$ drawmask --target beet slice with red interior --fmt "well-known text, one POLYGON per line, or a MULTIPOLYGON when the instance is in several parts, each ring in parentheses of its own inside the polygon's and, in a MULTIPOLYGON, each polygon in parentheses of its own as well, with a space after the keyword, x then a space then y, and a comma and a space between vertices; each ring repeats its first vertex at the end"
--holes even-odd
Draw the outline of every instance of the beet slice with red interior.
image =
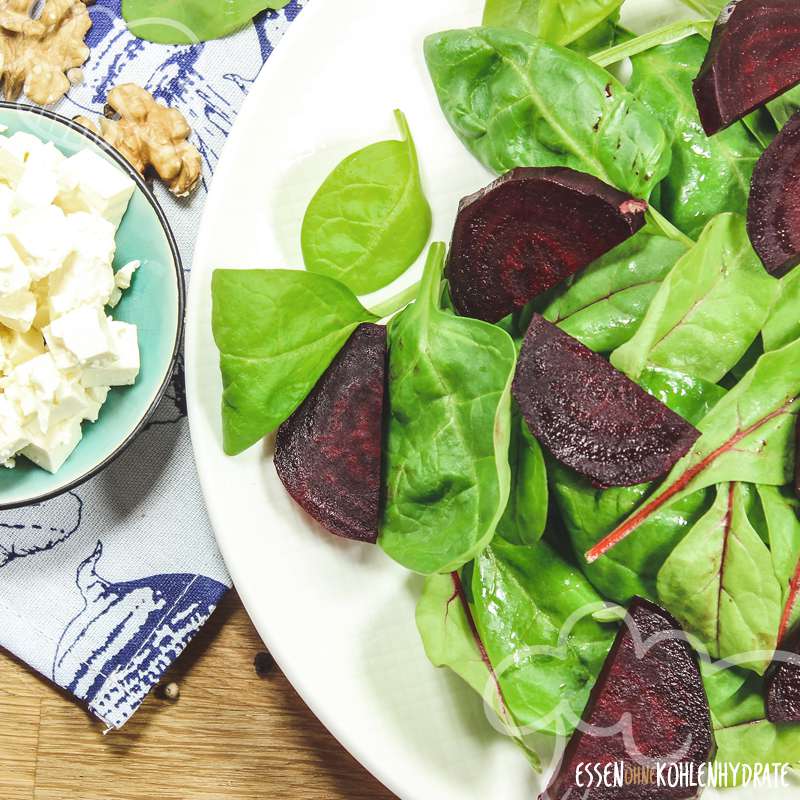
POLYGON ((735 0, 727 4, 715 26, 706 58, 694 83, 694 94, 702 124, 709 137, 755 110, 800 82, 800 4, 795 0, 735 0))
POLYGON ((753 173, 748 209, 747 227, 751 241, 768 272, 778 277, 782 276, 800 263, 800 113, 793 116, 761 156, 753 173))
POLYGON ((535 313, 523 342, 512 387, 512 392, 531 431, 556 459, 588 478, 598 487, 627 486, 648 482, 663 476, 691 447, 700 434, 693 426, 646 392, 602 357, 535 313))
POLYGON ((496 322, 566 279, 627 239, 643 226, 646 203, 623 193, 592 176, 566 168, 516 168, 485 188, 461 201, 453 233, 446 272, 455 309, 460 315, 496 322))
POLYGON ((797 627, 786 639, 777 652, 772 664, 765 675, 765 694, 766 716, 772 723, 800 723, 800 627, 797 627))
POLYGON ((654 772, 662 764, 665 777, 682 765, 693 764, 695 777, 699 766, 710 761, 716 749, 708 704, 696 657, 676 620, 663 609, 649 601, 636 597, 631 601, 626 619, 620 629, 589 699, 580 724, 568 743, 560 764, 541 800, 570 800, 587 797, 597 800, 678 800, 698 796, 699 788, 686 785, 672 787, 642 774, 650 768, 654 772), (596 785, 587 793, 588 773, 581 773, 583 767, 620 763, 634 769, 639 768, 642 779, 618 786, 611 780, 605 785, 596 785), (621 728, 626 729, 629 736, 627 743, 621 728))
POLYGON ((359 325, 305 400, 277 432, 274 462, 278 475, 289 493, 302 508, 330 532, 343 537, 373 543, 377 542, 380 499, 381 465, 387 350, 386 327, 366 323, 359 325))

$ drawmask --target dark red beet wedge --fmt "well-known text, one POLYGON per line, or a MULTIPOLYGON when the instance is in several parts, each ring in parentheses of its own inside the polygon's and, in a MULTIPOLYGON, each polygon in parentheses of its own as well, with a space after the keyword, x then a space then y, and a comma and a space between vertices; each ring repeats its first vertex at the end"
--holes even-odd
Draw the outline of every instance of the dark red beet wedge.
POLYGON ((795 0, 733 0, 724 9, 714 29, 708 53, 694 84, 694 93, 701 121, 706 132, 710 136, 755 110, 800 82, 800 4, 795 0))
POLYGON ((747 228, 752 244, 768 271, 775 276, 783 276, 800 262, 800 113, 797 113, 784 127, 760 158, 753 173, 748 210, 747 228))
POLYGON ((711 760, 715 747, 708 704, 695 655, 686 642, 679 624, 662 608, 644 599, 634 598, 587 704, 582 722, 569 741, 559 767, 545 792, 540 797, 544 800, 570 800, 587 797, 593 800, 676 800, 697 797, 698 787, 660 785, 657 780, 595 786, 586 792, 588 773, 581 773, 582 767, 623 762, 627 768, 645 767, 638 774, 653 772, 663 763, 664 778, 681 765, 694 764, 696 776, 698 766, 711 760), (622 732, 611 733, 627 728, 628 742, 622 732))
POLYGON ((765 701, 767 718, 774 723, 800 723, 800 628, 797 628, 783 643, 777 653, 773 663, 765 675, 765 701))
POLYGON ((610 363, 536 313, 523 342, 513 383, 512 392, 532 433, 560 461, 588 478, 598 487, 625 486, 648 482, 663 476, 690 448, 700 434, 695 428, 613 367, 610 363))
POLYGON ((302 508, 330 532, 346 538, 375 543, 378 535, 384 397, 387 347, 385 327, 367 323, 357 328, 303 403, 278 430, 274 460, 277 473, 289 493, 302 508))
POLYGON ((485 188, 461 201, 453 235, 446 272, 454 305, 460 315, 496 322, 558 284, 631 236, 643 226, 646 203, 635 199, 586 174, 566 168, 516 168, 485 188))

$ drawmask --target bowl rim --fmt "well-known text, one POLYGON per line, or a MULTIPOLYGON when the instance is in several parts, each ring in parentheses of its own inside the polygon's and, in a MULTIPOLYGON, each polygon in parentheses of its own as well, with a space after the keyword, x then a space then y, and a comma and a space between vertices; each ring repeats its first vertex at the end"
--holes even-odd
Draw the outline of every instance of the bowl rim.
POLYGON ((101 461, 74 479, 55 489, 37 494, 27 498, 8 502, 0 501, 0 511, 24 507, 49 500, 71 491, 97 475, 114 461, 142 431, 160 403, 171 381, 181 350, 185 332, 186 284, 180 252, 173 232, 165 214, 152 191, 138 171, 111 145, 94 132, 77 122, 52 110, 27 104, 0 100, 0 110, 10 110, 45 118, 63 125, 87 139, 109 156, 134 182, 152 208, 165 234, 172 258, 172 262, 176 277, 178 308, 174 347, 161 384, 154 395, 152 401, 130 433, 101 461))

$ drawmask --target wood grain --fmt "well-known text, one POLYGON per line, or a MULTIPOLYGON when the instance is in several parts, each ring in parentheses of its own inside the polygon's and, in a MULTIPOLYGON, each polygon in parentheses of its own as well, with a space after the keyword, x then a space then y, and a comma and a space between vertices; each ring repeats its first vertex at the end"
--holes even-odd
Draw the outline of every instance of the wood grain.
POLYGON ((252 667, 255 654, 264 648, 235 593, 231 594, 161 683, 177 681, 181 696, 173 703, 154 691, 124 729, 103 735, 103 727, 64 693, 7 654, 0 652, 0 797, 4 800, 311 800, 388 800, 394 796, 366 772, 332 737, 306 707, 277 668, 260 678, 252 667))

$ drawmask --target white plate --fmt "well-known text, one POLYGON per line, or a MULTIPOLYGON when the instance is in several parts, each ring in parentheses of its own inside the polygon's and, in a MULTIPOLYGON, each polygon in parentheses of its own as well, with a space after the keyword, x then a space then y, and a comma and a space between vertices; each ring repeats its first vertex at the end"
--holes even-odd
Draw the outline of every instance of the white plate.
MULTIPOLYGON (((210 278, 213 267, 277 267, 301 265, 300 223, 308 200, 328 172, 349 152, 382 138, 397 138, 391 110, 396 107, 405 111, 419 152, 425 186, 434 212, 433 240, 448 241, 459 198, 486 184, 491 177, 457 141, 441 114, 424 65, 421 43, 428 32, 479 24, 484 0, 312 0, 267 64, 241 112, 217 170, 201 227, 191 281, 187 347, 187 388, 193 441, 202 485, 219 544, 239 592, 259 632, 286 674, 317 716, 358 760, 403 800, 531 800, 541 786, 517 748, 489 727, 479 698, 449 672, 434 669, 426 659, 413 620, 421 580, 390 561, 379 548, 350 543, 325 533, 294 505, 273 472, 270 445, 258 446, 233 459, 222 455, 219 410, 221 387, 210 324, 210 278)), ((669 14, 670 0, 631 0, 629 22, 669 14)), ((404 283, 418 278, 419 263, 404 283)))

